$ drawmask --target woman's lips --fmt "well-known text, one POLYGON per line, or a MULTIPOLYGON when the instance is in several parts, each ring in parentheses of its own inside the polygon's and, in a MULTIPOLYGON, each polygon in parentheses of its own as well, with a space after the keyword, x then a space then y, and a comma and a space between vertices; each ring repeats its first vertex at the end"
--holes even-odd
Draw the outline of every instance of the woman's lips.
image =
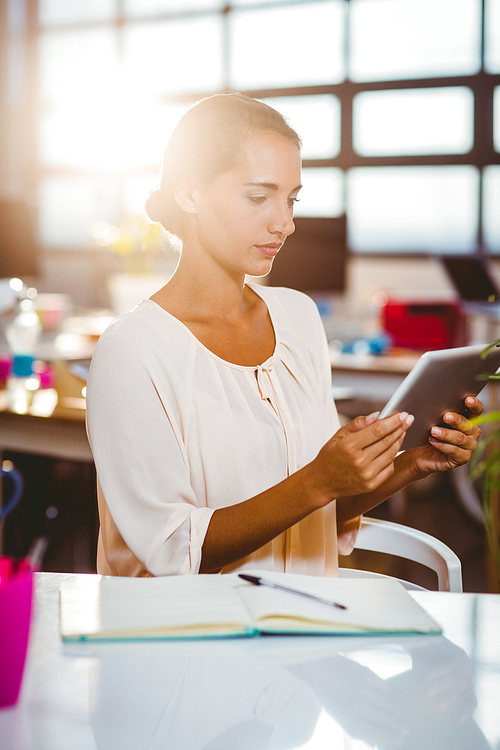
POLYGON ((256 246, 258 250, 268 257, 274 258, 277 254, 282 244, 273 243, 263 245, 258 245, 256 246))

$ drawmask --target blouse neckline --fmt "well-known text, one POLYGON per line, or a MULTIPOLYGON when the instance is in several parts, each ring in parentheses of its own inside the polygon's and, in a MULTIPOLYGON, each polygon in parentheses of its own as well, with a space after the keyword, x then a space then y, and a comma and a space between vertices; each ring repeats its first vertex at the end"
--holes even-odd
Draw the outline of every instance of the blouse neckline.
POLYGON ((275 347, 272 355, 262 363, 257 365, 249 366, 240 365, 223 359, 216 354, 203 344, 187 326, 175 316, 170 313, 155 301, 148 298, 144 299, 140 304, 151 304, 177 324, 193 339, 200 348, 213 358, 222 364, 231 368, 243 371, 253 372, 257 370, 271 370, 277 360, 278 356, 279 339, 278 338, 277 329, 267 302, 257 290, 256 285, 247 283, 245 284, 257 294, 266 306, 274 333, 275 341, 275 347))

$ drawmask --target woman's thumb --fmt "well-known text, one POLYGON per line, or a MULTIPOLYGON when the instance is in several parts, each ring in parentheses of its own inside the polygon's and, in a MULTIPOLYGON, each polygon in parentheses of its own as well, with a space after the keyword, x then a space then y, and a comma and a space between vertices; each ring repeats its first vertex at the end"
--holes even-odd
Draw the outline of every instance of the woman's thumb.
POLYGON ((373 423, 377 420, 380 413, 381 412, 377 411, 365 416, 359 416, 355 418, 355 419, 348 423, 347 427, 349 427, 351 432, 356 432, 373 423))

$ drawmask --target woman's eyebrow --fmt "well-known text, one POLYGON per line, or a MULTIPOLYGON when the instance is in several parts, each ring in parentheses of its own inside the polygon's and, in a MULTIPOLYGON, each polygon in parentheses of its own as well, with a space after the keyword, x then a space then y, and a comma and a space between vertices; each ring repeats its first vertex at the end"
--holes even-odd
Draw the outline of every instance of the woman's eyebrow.
MULTIPOLYGON (((246 186, 259 187, 263 187, 275 191, 279 190, 279 186, 274 183, 263 182, 258 181, 256 182, 252 182, 243 184, 246 186)), ((291 193, 298 191, 302 188, 301 184, 292 189, 291 193)))

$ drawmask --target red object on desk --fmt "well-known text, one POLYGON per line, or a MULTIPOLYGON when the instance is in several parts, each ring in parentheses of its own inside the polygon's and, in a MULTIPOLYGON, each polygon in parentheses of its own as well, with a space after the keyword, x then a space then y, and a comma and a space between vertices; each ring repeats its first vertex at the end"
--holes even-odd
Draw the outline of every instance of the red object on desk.
POLYGON ((459 306, 453 302, 427 301, 423 302, 390 298, 381 310, 384 329, 389 333, 392 338, 394 346, 418 350, 435 350, 464 345, 466 337, 465 333, 465 319, 459 306))

